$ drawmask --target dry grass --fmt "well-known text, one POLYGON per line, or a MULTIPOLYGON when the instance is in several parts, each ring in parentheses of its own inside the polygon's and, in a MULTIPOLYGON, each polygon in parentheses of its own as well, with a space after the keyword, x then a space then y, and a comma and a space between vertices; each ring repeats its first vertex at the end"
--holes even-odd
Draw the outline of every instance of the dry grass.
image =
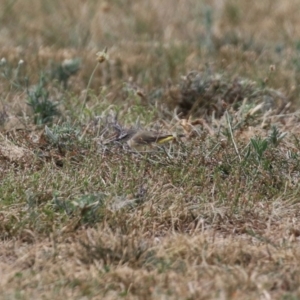
POLYGON ((21 1, 0 0, 3 10, 0 14, 0 76, 0 172, 0 244, 0 292, 3 299, 294 299, 300 298, 299 243, 299 103, 299 1, 264 1, 260 3, 227 1, 164 1, 152 0, 126 4, 121 1, 31 1, 30 5, 21 1), (131 126, 185 136, 168 145, 138 154, 113 138, 131 126), (109 60, 99 64, 92 79, 91 74, 96 65, 96 53, 106 46, 109 50, 109 60), (86 87, 91 80, 90 91, 86 87))

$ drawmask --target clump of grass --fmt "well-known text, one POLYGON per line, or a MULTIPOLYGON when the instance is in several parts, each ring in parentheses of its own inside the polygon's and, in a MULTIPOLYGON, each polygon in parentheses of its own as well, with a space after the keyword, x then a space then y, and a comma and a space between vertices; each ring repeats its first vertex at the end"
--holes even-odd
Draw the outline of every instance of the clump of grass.
POLYGON ((78 58, 74 58, 76 59, 65 59, 62 63, 56 64, 52 63, 51 74, 51 78, 54 79, 58 80, 58 82, 62 84, 65 89, 67 88, 69 78, 74 75, 79 71, 80 67, 81 60, 78 58))
POLYGON ((83 133, 82 132, 80 128, 74 124, 73 125, 67 122, 60 124, 54 124, 50 129, 46 124, 45 129, 45 135, 50 143, 54 146, 65 150, 71 150, 80 147, 85 147, 85 143, 86 141, 82 138, 81 138, 83 133))
POLYGON ((31 108, 33 112, 34 118, 34 124, 41 125, 41 124, 52 123, 54 117, 59 116, 58 104, 51 101, 49 96, 49 92, 46 88, 46 83, 45 76, 41 74, 38 84, 27 91, 27 96, 28 98, 27 103, 31 108))
POLYGON ((9 89, 17 91, 23 89, 24 85, 24 84, 28 82, 28 79, 25 75, 23 71, 24 67, 24 60, 22 59, 19 60, 17 66, 15 67, 8 61, 3 57, 0 61, 0 67, 1 75, 9 84, 9 89))
POLYGON ((208 69, 204 72, 191 72, 184 77, 178 86, 170 84, 168 88, 168 99, 166 100, 170 108, 177 108, 179 113, 196 117, 203 116, 210 116, 213 114, 216 118, 220 118, 228 108, 229 104, 234 110, 238 110, 241 106, 243 101, 246 99, 254 106, 258 104, 262 104, 264 110, 280 107, 288 102, 280 92, 265 87, 261 87, 255 82, 247 79, 237 78, 232 80, 227 78, 226 74, 212 74, 208 69))
POLYGON ((92 225, 103 220, 103 219, 105 215, 105 200, 106 196, 107 195, 98 193, 99 194, 91 194, 83 195, 72 202, 73 206, 77 209, 79 209, 81 218, 81 224, 88 225, 92 225))
POLYGON ((275 147, 277 147, 287 135, 287 132, 281 132, 276 125, 273 125, 271 128, 271 130, 268 137, 268 141, 275 147))
POLYGON ((268 140, 266 139, 262 139, 259 137, 257 138, 252 138, 250 139, 251 143, 252 146, 255 151, 256 156, 259 162, 261 161, 264 153, 267 150, 268 146, 268 140))

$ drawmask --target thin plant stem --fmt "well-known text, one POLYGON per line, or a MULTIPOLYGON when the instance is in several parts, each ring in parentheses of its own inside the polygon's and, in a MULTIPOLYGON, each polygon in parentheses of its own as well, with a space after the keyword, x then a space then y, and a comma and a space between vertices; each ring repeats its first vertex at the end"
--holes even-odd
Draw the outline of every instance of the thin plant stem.
POLYGON ((88 85, 87 85, 85 97, 82 105, 81 111, 82 113, 84 108, 85 108, 88 95, 90 85, 93 78, 96 70, 99 64, 98 62, 94 69, 89 79, 88 85))
POLYGON ((240 154, 239 154, 237 146, 235 142, 233 134, 231 125, 228 112, 226 110, 226 117, 228 124, 229 128, 232 141, 237 155, 238 155, 240 162, 242 161, 240 154))

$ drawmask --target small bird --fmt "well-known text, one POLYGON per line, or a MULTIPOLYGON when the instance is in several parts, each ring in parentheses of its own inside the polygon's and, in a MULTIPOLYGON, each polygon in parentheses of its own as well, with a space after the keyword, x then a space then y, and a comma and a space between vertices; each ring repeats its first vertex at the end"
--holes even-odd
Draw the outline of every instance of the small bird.
POLYGON ((148 146, 157 145, 165 143, 173 140, 177 138, 173 134, 168 134, 162 135, 154 132, 141 130, 141 131, 130 129, 120 140, 126 141, 130 148, 132 148, 138 150, 146 148, 148 146))

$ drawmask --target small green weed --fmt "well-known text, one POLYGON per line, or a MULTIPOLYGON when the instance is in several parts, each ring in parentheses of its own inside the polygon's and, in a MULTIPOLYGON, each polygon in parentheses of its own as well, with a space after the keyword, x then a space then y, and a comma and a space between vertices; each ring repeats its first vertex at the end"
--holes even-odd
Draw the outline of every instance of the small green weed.
POLYGON ((287 134, 286 132, 280 132, 276 126, 274 124, 271 129, 271 131, 268 137, 268 141, 274 146, 277 147, 279 144, 284 138, 287 134))
POLYGON ((44 75, 41 75, 38 84, 31 90, 27 90, 27 94, 28 98, 27 104, 32 108, 34 115, 34 124, 40 125, 52 122, 54 118, 60 114, 57 107, 58 103, 52 102, 49 98, 49 93, 45 86, 46 83, 44 75))
POLYGON ((251 138, 250 141, 252 146, 255 151, 256 156, 259 162, 261 161, 264 153, 267 150, 268 146, 268 141, 267 139, 263 139, 260 137, 256 137, 258 138, 251 138))
POLYGON ((52 80, 53 79, 59 80, 57 81, 62 84, 65 89, 67 88, 69 78, 74 75, 79 71, 80 67, 81 60, 78 58, 74 58, 76 59, 71 59, 65 60, 61 63, 58 64, 52 63, 51 76, 52 80))
POLYGON ((75 209, 78 209, 82 218, 81 221, 84 224, 93 224, 100 221, 104 216, 104 212, 105 196, 106 195, 98 193, 100 194, 90 194, 84 195, 78 198, 74 201, 72 203, 75 209))

